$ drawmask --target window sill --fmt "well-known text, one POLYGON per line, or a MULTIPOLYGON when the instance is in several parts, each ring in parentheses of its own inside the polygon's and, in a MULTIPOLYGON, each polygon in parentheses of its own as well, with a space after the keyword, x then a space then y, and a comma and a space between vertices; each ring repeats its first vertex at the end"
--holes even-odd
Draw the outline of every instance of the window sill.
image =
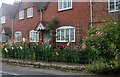
POLYGON ((33 16, 28 16, 27 19, 33 18, 33 16))
POLYGON ((38 41, 29 41, 32 42, 40 42, 38 41))
POLYGON ((5 24, 6 23, 1 23, 1 25, 5 24))
POLYGON ((68 10, 72 10, 73 8, 71 6, 70 8, 58 9, 58 12, 67 11, 68 10))
POLYGON ((109 13, 119 12, 120 10, 112 10, 114 11, 109 11, 109 13))
POLYGON ((24 20, 24 18, 20 18, 22 19, 19 19, 19 21, 24 20))
POLYGON ((15 41, 18 43, 23 42, 21 41, 15 41))
MULTIPOLYGON (((58 43, 63 43, 61 42, 66 43, 69 41, 55 41, 58 43)), ((74 41, 76 40, 72 41, 70 42, 76 42, 74 41)))

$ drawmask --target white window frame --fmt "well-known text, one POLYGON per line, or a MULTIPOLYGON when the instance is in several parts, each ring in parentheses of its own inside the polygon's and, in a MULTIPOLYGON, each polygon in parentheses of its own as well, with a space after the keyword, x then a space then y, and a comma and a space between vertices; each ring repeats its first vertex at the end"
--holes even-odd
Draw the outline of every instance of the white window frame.
POLYGON ((108 11, 111 12, 115 12, 120 11, 120 10, 117 10, 116 5, 116 0, 114 0, 114 10, 110 10, 110 0, 108 0, 108 11))
POLYGON ((56 42, 75 42, 75 27, 72 27, 72 26, 63 26, 56 29, 56 42), (70 40, 71 38, 70 36, 71 34, 70 34, 70 29, 73 29, 74 30, 74 40, 70 40), (66 37, 66 29, 69 29, 69 38, 68 38, 69 40, 66 40, 66 38, 64 38, 64 37, 66 37), (57 36, 59 36, 57 35, 57 31, 60 30, 60 40, 57 39, 57 36), (64 30, 64 37, 61 37, 61 30, 64 30), (61 40, 61 38, 64 38, 64 40, 61 40))
POLYGON ((18 32, 15 32, 15 38, 16 42, 22 42, 22 33, 20 31, 16 31, 18 32), (19 34, 20 39, 19 37, 20 40, 19 41, 16 35, 16 34, 19 34))
POLYGON ((7 38, 6 34, 4 33, 2 33, 2 42, 6 42, 7 38))
POLYGON ((34 30, 30 30, 32 31, 29 31, 29 37, 31 38, 30 41, 31 42, 39 42, 39 32, 34 30), (34 35, 33 37, 31 33, 36 33, 38 34, 36 34, 34 35), (36 40, 31 40, 34 38, 36 40), (36 35, 38 36, 34 37, 36 35))
POLYGON ((24 18, 24 10, 20 10, 22 11, 19 11, 19 20, 25 19, 24 18))
POLYGON ((6 16, 2 16, 1 19, 1 24, 7 23, 6 22, 6 16))
POLYGON ((27 9, 27 18, 29 18, 33 17, 33 11, 33 7, 31 7, 27 9), (32 15, 29 15, 30 10, 32 13, 31 12, 32 15))
POLYGON ((71 6, 69 8, 68 5, 68 1, 70 0, 62 0, 58 0, 58 11, 69 10, 67 9, 72 9, 72 4, 72 0, 71 1, 71 6), (66 8, 64 8, 64 2, 66 1, 67 3, 66 8), (60 4, 62 1, 62 8, 60 10, 60 4))

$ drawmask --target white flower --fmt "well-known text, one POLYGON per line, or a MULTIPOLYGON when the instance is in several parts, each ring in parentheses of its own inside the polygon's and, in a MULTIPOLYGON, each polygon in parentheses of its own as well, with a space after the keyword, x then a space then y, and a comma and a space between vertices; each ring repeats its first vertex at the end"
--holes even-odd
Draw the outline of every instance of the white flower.
POLYGON ((14 49, 14 47, 11 48, 14 49))
POLYGON ((68 47, 70 44, 70 42, 68 42, 67 45, 68 47))
POLYGON ((115 21, 114 24, 117 24, 115 21))
POLYGON ((8 52, 7 48, 3 49, 7 52, 8 52))
POLYGON ((48 46, 51 48, 51 45, 48 46))
POLYGON ((23 49, 21 45, 20 48, 21 49, 23 49))

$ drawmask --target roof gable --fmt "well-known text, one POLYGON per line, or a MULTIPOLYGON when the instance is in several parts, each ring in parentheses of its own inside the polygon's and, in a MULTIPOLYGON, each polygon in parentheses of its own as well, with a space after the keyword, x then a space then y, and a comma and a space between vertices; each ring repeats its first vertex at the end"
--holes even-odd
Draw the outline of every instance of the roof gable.
POLYGON ((18 8, 19 4, 18 3, 14 3, 13 5, 3 3, 1 8, 5 8, 8 13, 9 17, 14 18, 15 18, 18 8))

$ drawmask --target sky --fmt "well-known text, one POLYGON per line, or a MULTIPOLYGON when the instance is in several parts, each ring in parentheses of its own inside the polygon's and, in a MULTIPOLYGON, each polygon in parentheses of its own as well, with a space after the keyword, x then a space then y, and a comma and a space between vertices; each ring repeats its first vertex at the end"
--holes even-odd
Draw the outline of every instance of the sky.
MULTIPOLYGON (((0 7, 2 3, 12 4, 15 0, 0 0, 0 7)), ((21 0, 17 0, 19 1, 21 0)))

